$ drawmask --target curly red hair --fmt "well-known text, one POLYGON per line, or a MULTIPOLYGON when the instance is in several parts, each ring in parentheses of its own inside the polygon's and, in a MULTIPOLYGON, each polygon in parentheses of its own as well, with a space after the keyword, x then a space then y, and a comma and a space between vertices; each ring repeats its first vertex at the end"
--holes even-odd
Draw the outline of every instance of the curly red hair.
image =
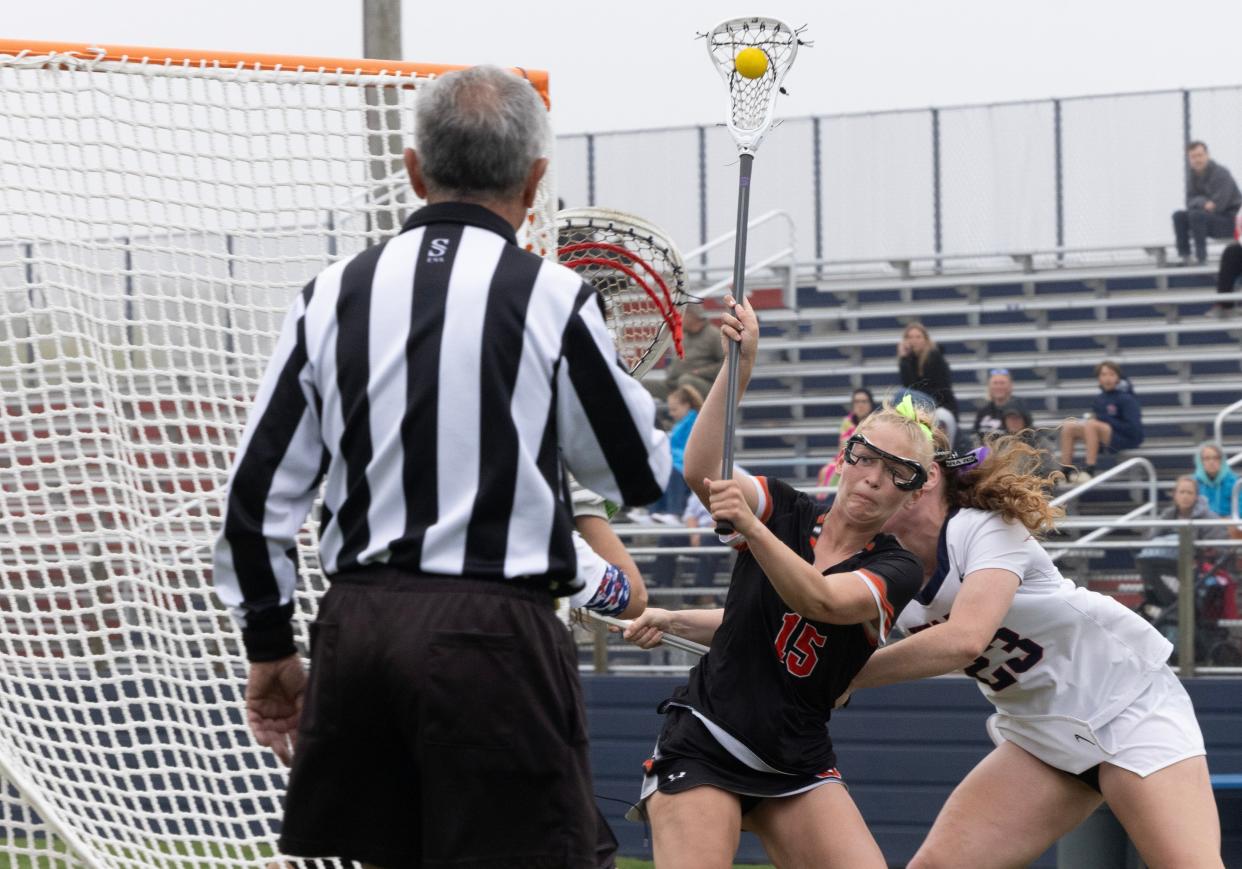
MULTIPOLYGON (((1001 436, 987 440, 988 451, 982 462, 960 471, 943 469, 945 498, 950 505, 984 510, 1001 514, 1006 520, 1023 524, 1032 535, 1042 536, 1054 530, 1056 521, 1064 515, 1063 509, 1050 505, 1050 493, 1062 475, 1058 471, 1046 477, 1039 473, 1043 459, 1041 452, 1027 443, 1018 434, 1001 436)), ((948 444, 942 433, 937 432, 937 450, 948 453, 948 444)))

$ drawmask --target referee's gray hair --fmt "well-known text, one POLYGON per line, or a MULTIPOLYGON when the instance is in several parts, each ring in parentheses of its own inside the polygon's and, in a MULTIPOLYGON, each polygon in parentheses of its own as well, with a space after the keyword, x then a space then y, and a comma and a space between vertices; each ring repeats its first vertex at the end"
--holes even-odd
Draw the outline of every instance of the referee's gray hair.
POLYGON ((451 72, 424 85, 416 106, 415 142, 425 180, 435 193, 507 198, 518 193, 534 162, 545 154, 551 136, 546 107, 531 83, 506 70, 487 65, 451 72))

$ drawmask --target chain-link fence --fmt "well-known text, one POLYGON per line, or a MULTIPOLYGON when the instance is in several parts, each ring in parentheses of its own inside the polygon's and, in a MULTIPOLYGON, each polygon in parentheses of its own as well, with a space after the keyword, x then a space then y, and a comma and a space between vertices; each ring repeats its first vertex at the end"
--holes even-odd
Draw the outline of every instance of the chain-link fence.
MULTIPOLYGON (((1216 161, 1242 171, 1242 86, 791 119, 770 133, 755 162, 751 214, 779 208, 791 213, 799 229, 798 259, 859 260, 1029 252, 1061 248, 1119 248, 1172 242, 1171 212, 1184 205, 1185 142, 1204 139, 1216 161)), ((686 249, 731 229, 735 219, 737 173, 735 145, 722 125, 561 136, 558 141, 558 192, 569 206, 595 204, 632 211, 662 224, 686 249)), ((729 250, 709 254, 709 266, 728 265, 729 250)))

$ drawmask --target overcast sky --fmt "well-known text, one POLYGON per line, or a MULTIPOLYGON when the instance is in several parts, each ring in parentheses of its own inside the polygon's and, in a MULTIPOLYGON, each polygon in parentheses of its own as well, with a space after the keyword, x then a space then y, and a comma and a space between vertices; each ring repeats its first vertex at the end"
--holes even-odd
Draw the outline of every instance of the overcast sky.
MULTIPOLYGON (((405 1, 402 42, 406 59, 458 63, 495 62, 550 70, 555 126, 560 133, 710 123, 723 119, 724 89, 695 35, 730 14, 765 14, 807 27, 814 46, 801 52, 786 83, 791 96, 781 102, 779 114, 791 116, 1242 83, 1242 56, 1228 48, 1242 32, 1241 0, 1197 0, 1193 3, 1149 0, 853 0, 772 0, 730 4, 700 0, 546 0, 522 5, 498 0, 405 1)), ((361 0, 0 0, 4 37, 354 57, 362 53, 361 0)))

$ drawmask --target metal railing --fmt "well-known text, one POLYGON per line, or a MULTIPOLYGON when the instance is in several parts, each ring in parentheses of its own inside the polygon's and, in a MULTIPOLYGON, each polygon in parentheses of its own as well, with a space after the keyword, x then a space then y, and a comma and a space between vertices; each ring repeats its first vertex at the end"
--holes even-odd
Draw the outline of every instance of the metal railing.
MULTIPOLYGON (((796 242, 795 225, 792 217, 786 210, 770 210, 748 222, 747 227, 748 231, 770 223, 783 222, 788 241, 784 247, 756 261, 749 262, 743 274, 747 278, 765 269, 774 272, 781 278, 783 302, 786 308, 797 307, 795 274, 796 258, 796 242)), ((705 299, 721 295, 732 286, 732 274, 709 284, 708 274, 726 271, 721 267, 706 266, 707 256, 710 252, 728 245, 731 251, 737 232, 735 228, 683 254, 686 263, 700 259, 704 265, 694 271, 699 271, 701 282, 709 285, 696 290, 696 295, 705 299)))
MULTIPOLYGON (((1216 673, 1231 673, 1242 672, 1237 665, 1215 666, 1200 666, 1199 657, 1211 659, 1218 654, 1217 647, 1232 660, 1242 661, 1242 642, 1233 633, 1242 626, 1242 619, 1217 620, 1209 627, 1214 636, 1204 641, 1197 640, 1195 632, 1200 631, 1202 618, 1196 607, 1199 582, 1208 580, 1211 576, 1197 577, 1200 560, 1195 552, 1206 550, 1230 551, 1242 549, 1242 539, 1196 539, 1197 531, 1207 528, 1234 527, 1231 519, 1132 519, 1126 525, 1131 531, 1140 529, 1174 531, 1177 535, 1177 587, 1176 620, 1165 622, 1174 626, 1176 668, 1182 677, 1194 676, 1199 669, 1216 673), (1208 642, 1216 643, 1215 647, 1208 646, 1208 642)), ((1138 549, 1160 544, 1149 536, 1145 539, 1096 543, 1097 547, 1107 549, 1138 549)), ((1081 541, 1061 544, 1050 542, 1043 544, 1053 555, 1055 550, 1068 551, 1081 541)))
POLYGON ((1151 461, 1142 457, 1133 457, 1120 463, 1090 480, 1052 499, 1051 507, 1063 507, 1104 483, 1127 472, 1134 467, 1146 471, 1148 500, 1119 518, 1101 521, 1098 528, 1051 554, 1053 561, 1057 560, 1067 551, 1084 548, 1115 530, 1132 526, 1133 521, 1146 514, 1154 514, 1158 506, 1158 475, 1151 461))
MULTIPOLYGON (((1242 398, 1224 408, 1216 415, 1213 425, 1213 438, 1225 459, 1225 468, 1231 468, 1237 465, 1242 465, 1242 449, 1232 456, 1229 456, 1224 443, 1224 428, 1225 422, 1229 417, 1242 410, 1242 398)), ((1235 482, 1230 495, 1230 515, 1235 520, 1240 520, 1239 501, 1242 490, 1242 477, 1235 482)))
MULTIPOLYGON (((1224 451, 1224 436, 1223 432, 1225 421, 1228 417, 1242 410, 1242 398, 1222 409, 1215 418, 1213 430, 1215 443, 1224 451)), ((1229 466, 1242 461, 1242 450, 1228 460, 1229 466)))

